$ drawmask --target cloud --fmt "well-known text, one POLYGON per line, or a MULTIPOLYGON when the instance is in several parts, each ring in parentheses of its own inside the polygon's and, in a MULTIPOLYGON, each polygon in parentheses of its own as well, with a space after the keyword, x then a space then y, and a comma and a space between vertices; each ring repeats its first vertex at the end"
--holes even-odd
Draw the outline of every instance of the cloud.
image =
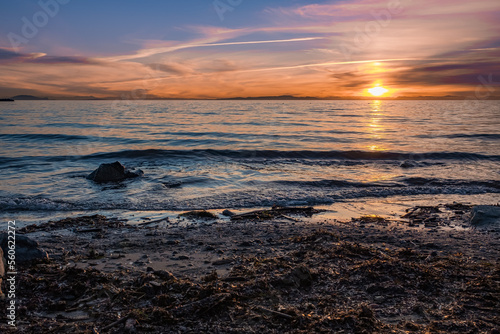
POLYGON ((227 46, 248 45, 257 44, 286 43, 308 41, 314 40, 321 39, 320 37, 307 37, 303 38, 283 39, 270 40, 229 42, 213 43, 194 42, 186 43, 180 43, 177 45, 171 46, 146 49, 141 50, 134 54, 107 58, 109 59, 107 60, 114 61, 131 60, 149 57, 156 55, 177 51, 185 49, 206 47, 227 46))
POLYGON ((41 56, 43 57, 38 57, 28 61, 30 62, 40 64, 98 64, 99 62, 94 59, 85 57, 81 57, 57 56, 41 56))
POLYGON ((216 59, 211 61, 207 64, 203 65, 200 69, 201 72, 210 73, 216 73, 227 72, 236 71, 240 69, 240 67, 235 64, 235 62, 225 59, 216 59))
POLYGON ((164 64, 160 63, 153 63, 145 65, 154 70, 168 73, 181 76, 184 76, 192 73, 192 70, 187 67, 177 63, 168 63, 164 64))
POLYGON ((6 49, 0 48, 0 61, 2 60, 6 60, 15 59, 20 57, 20 54, 16 52, 6 49))
POLYGON ((95 59, 86 57, 70 56, 50 56, 43 53, 20 53, 12 51, 8 49, 0 48, 0 63, 16 63, 14 62, 23 63, 46 64, 96 64, 99 62, 95 59))

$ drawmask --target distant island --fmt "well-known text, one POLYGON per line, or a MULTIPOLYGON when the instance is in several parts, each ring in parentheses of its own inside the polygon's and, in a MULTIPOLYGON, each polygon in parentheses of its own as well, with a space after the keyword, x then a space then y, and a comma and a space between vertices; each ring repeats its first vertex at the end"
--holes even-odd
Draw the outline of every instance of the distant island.
POLYGON ((46 97, 42 98, 30 95, 18 95, 13 97, 10 99, 17 100, 50 100, 46 97))
POLYGON ((14 102, 14 100, 12 99, 7 98, 9 99, 0 99, 0 102, 14 102))
POLYGON ((268 96, 248 97, 241 97, 225 98, 221 98, 217 100, 320 100, 320 98, 306 96, 308 97, 298 97, 291 95, 283 95, 279 96, 268 96))

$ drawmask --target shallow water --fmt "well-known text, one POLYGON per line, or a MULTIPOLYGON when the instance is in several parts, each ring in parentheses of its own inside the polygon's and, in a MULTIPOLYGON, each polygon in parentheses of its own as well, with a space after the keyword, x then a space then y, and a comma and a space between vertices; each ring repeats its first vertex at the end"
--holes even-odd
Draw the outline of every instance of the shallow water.
POLYGON ((479 194, 495 203, 500 200, 500 103, 496 101, 477 101, 473 104, 462 101, 18 101, 0 104, 0 183, 0 209, 5 217, 21 211, 25 217, 40 211, 51 212, 97 210, 169 210, 260 207, 272 205, 327 205, 342 201, 440 194, 463 195, 479 194), (145 177, 114 184, 96 184, 84 178, 100 164, 117 160, 129 167, 140 167, 145 173, 145 177))

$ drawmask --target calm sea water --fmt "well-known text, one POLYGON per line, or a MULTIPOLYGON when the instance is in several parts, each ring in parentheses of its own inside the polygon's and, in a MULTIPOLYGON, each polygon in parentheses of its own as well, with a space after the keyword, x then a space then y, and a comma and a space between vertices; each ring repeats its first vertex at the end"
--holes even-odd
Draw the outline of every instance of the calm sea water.
POLYGON ((469 103, 462 101, 140 101, 136 102, 90 101, 17 101, 13 103, 0 103, 0 210, 5 213, 18 212, 102 210, 171 210, 258 207, 273 205, 310 205, 327 204, 353 199, 432 194, 490 194, 493 203, 500 199, 500 104, 497 100, 469 103), (114 184, 95 184, 84 177, 100 164, 119 161, 128 167, 138 167, 145 172, 145 177, 114 184))

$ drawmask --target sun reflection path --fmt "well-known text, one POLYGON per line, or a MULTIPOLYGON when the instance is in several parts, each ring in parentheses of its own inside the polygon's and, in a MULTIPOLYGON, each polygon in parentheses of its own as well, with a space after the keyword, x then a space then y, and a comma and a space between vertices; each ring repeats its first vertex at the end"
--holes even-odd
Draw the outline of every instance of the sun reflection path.
MULTIPOLYGON (((383 115, 381 111, 382 107, 382 101, 378 100, 374 100, 371 104, 370 118, 368 125, 368 130, 370 137, 373 141, 380 141, 383 137, 383 132, 384 128, 382 124, 380 124, 381 116, 383 115)), ((384 151, 385 149, 383 146, 373 143, 366 148, 371 151, 384 151)))

